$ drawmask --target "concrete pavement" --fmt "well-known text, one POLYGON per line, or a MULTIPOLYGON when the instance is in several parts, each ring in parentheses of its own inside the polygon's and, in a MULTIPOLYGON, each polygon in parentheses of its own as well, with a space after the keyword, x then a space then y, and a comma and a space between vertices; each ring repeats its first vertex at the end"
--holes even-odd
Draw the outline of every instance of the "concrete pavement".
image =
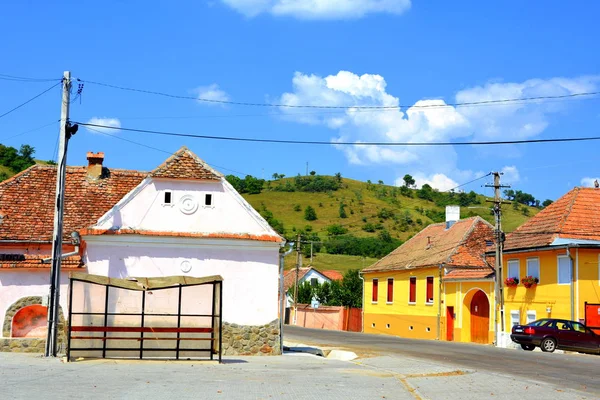
POLYGON ((83 398, 104 399, 287 399, 301 400, 316 399, 400 399, 515 399, 525 395, 537 398, 570 399, 589 399, 597 397, 588 393, 566 389, 529 380, 459 368, 407 357, 393 357, 383 356, 359 359, 351 362, 332 360, 312 355, 296 354, 273 357, 225 357, 225 364, 189 361, 137 361, 89 360, 67 363, 28 354, 0 353, 0 379, 3 399, 79 399, 83 398))
POLYGON ((510 377, 516 381, 529 381, 550 385, 558 390, 572 389, 590 394, 595 398, 600 398, 600 380, 597 373, 600 369, 600 356, 576 354, 554 354, 508 349, 502 349, 491 346, 452 342, 408 339, 384 335, 375 335, 349 332, 309 329, 290 326, 284 326, 284 340, 321 346, 346 348, 359 354, 376 355, 380 354, 397 357, 403 360, 409 358, 431 363, 496 375, 510 377))

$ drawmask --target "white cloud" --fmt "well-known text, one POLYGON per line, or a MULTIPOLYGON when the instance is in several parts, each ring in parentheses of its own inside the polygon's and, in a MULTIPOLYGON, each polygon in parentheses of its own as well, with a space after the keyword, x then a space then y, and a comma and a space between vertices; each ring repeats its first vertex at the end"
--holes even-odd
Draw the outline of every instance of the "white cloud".
MULTIPOLYGON (((427 177, 421 176, 414 176, 416 187, 421 188, 425 184, 429 184, 432 188, 437 189, 440 191, 445 191, 449 190, 458 186, 459 184, 444 174, 438 173, 427 177)), ((402 183, 400 177, 396 182, 396 184, 402 183)))
POLYGON ((586 187, 595 187, 595 181, 596 181, 600 182, 600 177, 586 177, 581 179, 581 186, 586 187))
MULTIPOLYGON (((468 140, 488 140, 492 138, 521 139, 536 136, 545 130, 549 123, 549 115, 564 110, 567 106, 566 102, 542 102, 538 101, 489 106, 448 106, 443 99, 422 99, 407 108, 397 108, 382 110, 349 108, 335 112, 307 114, 305 110, 300 109, 280 108, 282 118, 306 124, 323 125, 335 132, 331 142, 430 142, 468 140)), ((396 169, 401 177, 407 172, 442 190, 450 185, 473 179, 477 176, 473 172, 460 169, 458 156, 453 147, 435 147, 349 146, 335 145, 339 150, 343 151, 350 163, 362 165, 377 164, 396 169)), ((387 84, 383 76, 372 74, 358 75, 348 71, 341 71, 337 74, 324 77, 296 72, 292 80, 292 91, 281 95, 279 102, 290 105, 321 105, 351 107, 356 106, 377 106, 396 107, 401 103, 399 98, 387 92, 387 84)), ((600 76, 573 78, 532 79, 521 83, 494 83, 458 91, 454 102, 470 102, 577 93, 583 91, 596 90, 600 76)), ((516 166, 506 166, 504 181, 516 182, 521 178, 516 166)))
MULTIPOLYGON (((121 123, 119 119, 115 118, 99 117, 94 117, 87 121, 88 124, 99 125, 110 127, 119 128, 121 127, 121 123)), ((119 131, 116 129, 92 126, 93 127, 86 127, 87 130, 93 133, 103 133, 114 134, 119 131)))
POLYGON ((225 102, 230 100, 229 95, 224 91, 220 89, 218 85, 213 83, 213 84, 206 86, 202 86, 195 89, 195 93, 197 94, 199 101, 203 104, 210 105, 214 105, 221 104, 221 102, 225 102))
POLYGON ((239 12, 249 17, 253 17, 263 13, 268 13, 277 16, 289 16, 301 19, 313 20, 318 19, 324 20, 343 19, 354 19, 363 17, 368 14, 379 13, 401 14, 409 9, 411 5, 411 0, 222 0, 222 2, 239 12))
POLYGON ((516 166, 505 166, 501 171, 503 174, 502 178, 502 182, 507 184, 516 183, 520 180, 520 175, 518 170, 516 166))

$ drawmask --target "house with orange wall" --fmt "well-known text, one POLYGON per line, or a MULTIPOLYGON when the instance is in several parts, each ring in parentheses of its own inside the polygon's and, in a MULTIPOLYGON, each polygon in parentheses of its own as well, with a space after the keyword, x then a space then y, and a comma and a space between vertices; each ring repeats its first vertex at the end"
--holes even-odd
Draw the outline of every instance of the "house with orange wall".
MULTIPOLYGON (((504 244, 503 255, 503 271, 502 275, 504 303, 504 345, 510 344, 509 336, 512 325, 526 323, 543 318, 556 318, 586 322, 586 304, 600 304, 600 189, 576 187, 548 206, 507 236, 504 244), (533 278, 534 284, 525 286, 523 280, 527 277, 533 278)), ((598 315, 597 306, 593 310, 598 315)))
POLYGON ((429 225, 420 232, 385 257, 360 272, 364 280, 363 319, 363 332, 385 334, 411 338, 470 342, 491 343, 494 337, 493 323, 494 295, 494 270, 485 256, 486 251, 493 248, 494 228, 479 216, 460 220, 458 206, 448 206, 446 214, 446 222, 429 225))

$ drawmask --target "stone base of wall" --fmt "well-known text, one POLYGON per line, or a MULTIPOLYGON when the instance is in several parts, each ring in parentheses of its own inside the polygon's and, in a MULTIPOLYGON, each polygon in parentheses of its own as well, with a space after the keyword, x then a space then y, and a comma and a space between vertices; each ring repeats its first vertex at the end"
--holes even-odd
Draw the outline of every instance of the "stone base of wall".
POLYGON ((45 351, 45 344, 46 340, 37 338, 0 338, 0 352, 15 352, 38 353, 43 354, 45 351))
POLYGON ((279 318, 268 324, 260 326, 247 326, 234 324, 230 324, 226 322, 223 323, 222 332, 222 347, 223 355, 228 356, 268 356, 281 354, 280 343, 280 333, 279 318))

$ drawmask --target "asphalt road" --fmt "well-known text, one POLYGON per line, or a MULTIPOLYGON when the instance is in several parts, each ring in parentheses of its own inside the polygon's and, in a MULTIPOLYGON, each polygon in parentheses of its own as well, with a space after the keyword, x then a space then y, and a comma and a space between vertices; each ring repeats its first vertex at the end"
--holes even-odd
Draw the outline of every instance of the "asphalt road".
POLYGON ((359 351, 425 359, 431 361, 455 365, 470 369, 480 370, 550 383, 560 387, 586 391, 600 395, 600 356, 593 355, 528 352, 511 349, 503 349, 485 345, 440 341, 408 339, 391 336, 338 331, 311 329, 289 326, 284 327, 284 340, 300 342, 305 344, 335 347, 346 347, 354 351, 359 351))

